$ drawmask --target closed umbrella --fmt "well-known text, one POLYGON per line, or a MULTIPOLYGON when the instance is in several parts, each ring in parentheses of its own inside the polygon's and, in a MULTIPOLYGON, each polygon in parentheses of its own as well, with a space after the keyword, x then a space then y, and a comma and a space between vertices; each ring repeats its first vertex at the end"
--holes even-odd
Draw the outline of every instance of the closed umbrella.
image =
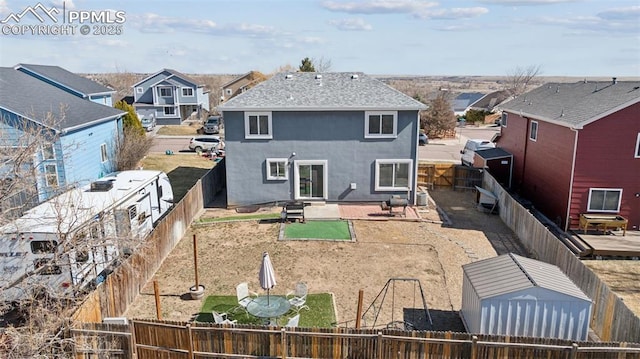
POLYGON ((275 273, 268 253, 264 251, 263 256, 261 266, 260 265, 259 278, 260 284, 263 289, 267 290, 267 303, 269 303, 269 290, 275 286, 276 282, 275 273))

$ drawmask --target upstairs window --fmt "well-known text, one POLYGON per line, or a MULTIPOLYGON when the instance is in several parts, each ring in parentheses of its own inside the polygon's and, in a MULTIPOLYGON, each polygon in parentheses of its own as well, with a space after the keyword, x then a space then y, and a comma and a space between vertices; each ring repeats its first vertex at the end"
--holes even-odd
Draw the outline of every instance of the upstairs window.
POLYGON ((374 138, 378 137, 388 138, 392 138, 396 137, 397 125, 397 112, 393 111, 380 112, 376 111, 367 111, 365 114, 365 138, 374 138))
POLYGON ((635 149, 635 158, 640 158, 640 133, 638 133, 637 138, 635 149))
POLYGON ((192 97, 193 95, 193 89, 191 88, 182 88, 182 96, 188 97, 192 97))
POLYGON ((103 163, 108 161, 108 156, 107 147, 106 143, 102 143, 100 147, 101 151, 101 162, 103 163))
POLYGON ((593 212, 610 212, 615 213, 619 212, 620 205, 622 192, 622 189, 613 189, 595 188, 591 188, 589 192, 588 211, 593 212))
POLYGON ((535 141, 537 140, 538 122, 536 121, 532 121, 530 125, 530 137, 529 135, 530 140, 535 141))
POLYGON ((49 143, 42 145, 42 152, 43 160, 54 160, 55 158, 55 153, 53 144, 49 143))
POLYGON ((158 90, 161 97, 172 97, 172 88, 170 87, 159 87, 158 90))
POLYGON ((508 113, 504 112, 503 111, 501 118, 501 126, 506 127, 507 127, 508 113))
POLYGON ((57 168, 56 164, 46 164, 45 167, 45 175, 46 185, 50 187, 57 187, 58 185, 58 179, 57 168))
POLYGON ((266 172, 267 180, 287 180, 287 167, 288 162, 286 158, 268 158, 266 161, 266 172))
POLYGON ((272 117, 270 112, 263 112, 259 113, 255 112, 245 112, 245 138, 250 139, 252 138, 257 139, 272 139, 272 117))
POLYGON ((138 94, 142 94, 144 92, 142 87, 136 87, 136 91, 138 94))
POLYGON ((390 191, 400 190, 405 191, 410 190, 411 184, 412 164, 412 160, 376 160, 375 173, 375 190, 380 191, 390 191))

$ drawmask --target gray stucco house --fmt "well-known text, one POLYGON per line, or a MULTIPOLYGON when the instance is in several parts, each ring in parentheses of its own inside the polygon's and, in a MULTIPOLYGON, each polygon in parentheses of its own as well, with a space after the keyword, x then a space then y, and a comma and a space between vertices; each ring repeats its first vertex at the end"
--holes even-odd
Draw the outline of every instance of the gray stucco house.
POLYGON ((228 207, 286 201, 362 202, 387 200, 392 195, 399 195, 414 203, 416 192, 419 110, 426 109, 425 105, 373 78, 360 73, 280 73, 228 101, 218 108, 225 120, 227 203, 228 207))

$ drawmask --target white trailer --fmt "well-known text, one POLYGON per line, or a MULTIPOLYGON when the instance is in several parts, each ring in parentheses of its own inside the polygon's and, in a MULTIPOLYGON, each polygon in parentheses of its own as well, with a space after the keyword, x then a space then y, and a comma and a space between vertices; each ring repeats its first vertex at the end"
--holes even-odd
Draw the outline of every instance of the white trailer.
POLYGON ((35 295, 34 291, 44 291, 50 296, 62 298, 73 297, 80 291, 103 280, 105 275, 117 265, 118 259, 141 243, 173 205, 173 192, 167 175, 161 171, 136 170, 113 173, 85 186, 67 191, 29 210, 20 218, 0 228, 0 302, 17 302, 35 295))

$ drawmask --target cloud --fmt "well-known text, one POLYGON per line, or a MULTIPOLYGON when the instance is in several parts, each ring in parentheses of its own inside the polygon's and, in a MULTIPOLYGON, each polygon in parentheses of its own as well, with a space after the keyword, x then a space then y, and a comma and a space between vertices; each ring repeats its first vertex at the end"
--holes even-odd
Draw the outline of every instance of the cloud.
POLYGON ((64 6, 67 10, 72 9, 76 9, 76 7, 73 1, 74 0, 51 0, 48 3, 51 5, 48 7, 53 7, 60 8, 60 9, 64 6))
POLYGON ((532 19, 530 23, 555 25, 562 26, 571 30, 575 34, 596 33, 637 36, 640 31, 640 24, 637 19, 640 15, 640 6, 634 6, 623 8, 614 8, 604 11, 592 16, 587 16, 565 17, 560 18, 554 17, 547 17, 540 19, 532 19))
POLYGON ((346 2, 325 1, 320 5, 329 11, 340 12, 355 14, 386 14, 393 13, 397 14, 402 13, 413 13, 421 11, 428 8, 437 6, 438 2, 434 2, 415 0, 400 0, 396 1, 388 0, 380 0, 376 1, 346 2))
POLYGON ((340 30, 347 31, 368 31, 373 29, 373 27, 360 18, 350 18, 348 19, 332 20, 328 23, 334 26, 340 30))
POLYGON ((499 5, 510 6, 528 6, 547 5, 551 5, 556 4, 578 2, 582 0, 480 0, 479 2, 487 4, 499 5))
POLYGON ((271 35, 277 33, 276 29, 270 26, 266 26, 257 24, 250 24, 244 23, 220 25, 213 21, 209 20, 204 20, 166 17, 151 13, 148 13, 141 16, 136 16, 132 22, 141 32, 152 33, 171 33, 179 31, 215 35, 225 35, 229 36, 236 35, 258 37, 271 35))
POLYGON ((640 17, 640 6, 630 6, 632 7, 620 8, 615 8, 604 11, 597 14, 597 17, 606 20, 632 21, 636 22, 640 17))
POLYGON ((450 9, 428 10, 413 14, 415 17, 423 19, 453 20, 468 18, 472 18, 480 16, 488 13, 490 11, 488 9, 481 7, 475 7, 471 8, 454 8, 450 9))

